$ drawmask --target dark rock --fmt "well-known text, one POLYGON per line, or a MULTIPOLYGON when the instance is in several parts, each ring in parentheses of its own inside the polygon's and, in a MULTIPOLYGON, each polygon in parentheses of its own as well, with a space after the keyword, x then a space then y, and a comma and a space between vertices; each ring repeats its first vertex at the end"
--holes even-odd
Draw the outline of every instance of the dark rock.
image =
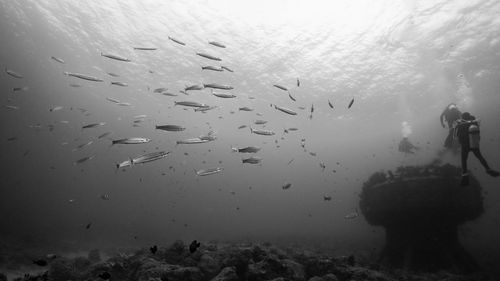
POLYGON ((217 259, 207 254, 203 254, 205 255, 202 255, 198 264, 198 266, 206 278, 211 278, 217 275, 221 269, 221 262, 217 259))
POLYGON ((90 277, 89 270, 91 263, 87 258, 82 257, 78 257, 71 260, 63 258, 56 259, 51 263, 50 268, 48 272, 49 279, 52 281, 82 280, 84 280, 90 277))
POLYGON ((6 275, 5 275, 2 273, 0 273, 0 281, 7 281, 7 279, 6 275))
POLYGON ((219 274, 212 279, 210 280, 213 281, 236 281, 240 280, 237 274, 236 273, 236 269, 233 267, 225 267, 225 268, 221 270, 219 274))

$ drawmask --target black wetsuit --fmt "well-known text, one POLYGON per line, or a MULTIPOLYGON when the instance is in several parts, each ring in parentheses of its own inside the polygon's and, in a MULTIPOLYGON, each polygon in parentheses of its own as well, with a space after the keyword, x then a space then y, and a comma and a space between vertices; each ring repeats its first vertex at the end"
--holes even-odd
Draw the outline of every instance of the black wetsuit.
POLYGON ((472 151, 477 158, 486 170, 491 170, 487 162, 482 155, 479 149, 479 147, 475 148, 471 148, 469 142, 469 126, 474 125, 479 126, 476 120, 470 121, 462 120, 458 120, 457 129, 456 127, 456 132, 459 142, 461 146, 461 162, 463 175, 467 173, 467 160, 469 151, 472 151))

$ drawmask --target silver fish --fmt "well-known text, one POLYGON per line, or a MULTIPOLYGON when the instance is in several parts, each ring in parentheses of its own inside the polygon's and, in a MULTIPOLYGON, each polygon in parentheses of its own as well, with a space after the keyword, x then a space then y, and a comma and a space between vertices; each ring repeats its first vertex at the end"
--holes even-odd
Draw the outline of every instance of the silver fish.
POLYGON ((232 94, 217 93, 213 93, 214 96, 221 98, 234 98, 237 96, 232 94))
POLYGON ((210 175, 222 172, 223 168, 221 167, 217 167, 215 168, 203 169, 199 170, 195 170, 197 176, 203 176, 210 175))
POLYGON ((290 188, 292 184, 287 182, 288 183, 285 183, 282 187, 283 190, 286 190, 290 188))
POLYGON ((167 90, 168 90, 168 88, 162 87, 161 88, 157 88, 153 90, 153 93, 161 93, 167 90))
POLYGON ((58 106, 54 107, 48 110, 51 112, 56 111, 63 109, 63 106, 58 106))
POLYGON ((82 126, 82 129, 92 128, 105 125, 107 123, 103 122, 99 122, 101 123, 94 123, 82 126))
POLYGON ((268 122, 265 120, 257 120, 253 122, 255 123, 253 124, 260 125, 265 124, 268 122))
POLYGON ((127 58, 122 57, 117 55, 104 53, 101 52, 101 56, 102 56, 112 59, 125 62, 130 62, 131 60, 127 58))
POLYGON ((184 91, 195 90, 200 90, 204 89, 204 86, 202 85, 192 85, 190 86, 186 86, 184 90, 184 91))
POLYGON ((101 139, 105 137, 110 135, 112 133, 110 132, 106 132, 98 136, 98 139, 101 139))
POLYGON ((83 163, 94 158, 95 156, 93 155, 91 156, 85 157, 78 160, 73 163, 75 165, 83 163))
POLYGON ((95 77, 83 74, 78 73, 64 72, 65 75, 74 77, 85 80, 96 82, 103 82, 103 80, 95 77))
POLYGON ((239 110, 242 111, 253 111, 254 109, 247 107, 240 107, 239 110))
POLYGON ((297 113, 287 108, 276 106, 278 105, 274 105, 275 109, 279 110, 290 115, 297 115, 297 113))
POLYGON ((150 51, 157 50, 157 48, 153 47, 133 47, 134 50, 141 50, 150 51))
POLYGON ((117 169, 127 167, 132 165, 132 159, 129 159, 124 161, 120 163, 117 163, 116 165, 117 169))
POLYGON ((149 162, 158 160, 163 158, 167 156, 170 152, 161 151, 159 152, 154 152, 145 154, 132 159, 132 164, 141 164, 149 162))
POLYGON ((5 108, 12 110, 17 110, 20 108, 18 106, 8 105, 4 105, 5 108))
POLYGON ((230 72, 234 72, 234 71, 227 67, 223 66, 221 66, 221 69, 223 69, 230 72))
POLYGON ((323 197, 324 201, 331 201, 332 197, 327 195, 324 195, 323 197))
POLYGON ((242 125, 238 127, 238 129, 242 129, 248 127, 246 125, 242 125))
POLYGON ((218 68, 213 66, 202 66, 202 68, 201 66, 202 70, 211 70, 220 72, 224 70, 222 68, 218 68))
POLYGON ((288 91, 289 90, 285 87, 278 84, 273 84, 273 86, 284 91, 288 91))
POLYGON ((217 57, 213 56, 203 53, 195 53, 198 55, 205 58, 217 61, 221 61, 221 59, 217 57))
POLYGON ((176 101, 175 100, 174 105, 179 105, 193 107, 197 107, 201 108, 208 107, 208 105, 196 102, 190 101, 182 101, 178 102, 176 101))
POLYGON ((257 157, 249 157, 251 158, 242 159, 242 163, 254 164, 258 164, 261 163, 262 159, 263 158, 257 157))
POLYGON ((298 77, 297 80, 297 87, 300 87, 300 82, 298 77))
POLYGON ((117 81, 113 81, 112 80, 111 85, 115 85, 125 87, 129 86, 128 85, 127 83, 117 81))
POLYGON ((121 102, 117 103, 117 105, 122 106, 130 106, 131 104, 132 103, 124 102, 121 102))
POLYGON ((269 136, 274 135, 276 134, 272 131, 268 130, 261 130, 253 129, 251 126, 250 129, 251 133, 262 135, 266 135, 269 136))
POLYGON ((131 138, 126 138, 122 139, 112 140, 112 145, 117 144, 139 144, 148 143, 152 140, 151 139, 139 137, 133 137, 131 138))
POLYGON ((156 125, 155 128, 160 130, 169 131, 183 131, 187 128, 177 125, 156 125))
POLYGON ((197 144, 206 143, 210 141, 209 139, 195 138, 191 138, 189 139, 188 139, 176 141, 176 144, 197 144))
POLYGON ((66 62, 62 59, 58 58, 54 56, 51 56, 51 60, 52 59, 60 63, 64 64, 66 62))
POLYGON ((215 41, 210 41, 209 44, 222 48, 226 48, 226 46, 222 44, 215 41))
POLYGON ((168 96, 173 96, 171 97, 178 96, 177 94, 166 92, 162 93, 162 95, 168 96))
POLYGON ((141 115, 137 115, 132 118, 136 119, 142 119, 147 117, 147 115, 143 115, 145 114, 141 115))
POLYGON ((172 41, 181 45, 186 45, 185 43, 179 40, 172 37, 168 36, 168 40, 169 39, 172 41))
POLYGON ((119 77, 119 75, 115 73, 111 72, 107 72, 108 75, 115 77, 119 77))
POLYGON ((241 148, 231 147, 232 151, 242 153, 256 153, 262 149, 259 147, 254 147, 250 146, 248 147, 241 148))
POLYGON ((289 98, 294 101, 296 101, 296 100, 289 92, 289 98))
POLYGON ((12 89, 14 92, 21 91, 25 91, 29 90, 29 87, 25 86, 23 87, 16 87, 12 89))
POLYGON ((22 79, 23 77, 22 75, 12 70, 5 68, 4 67, 5 72, 11 76, 15 78, 22 79))
POLYGON ((224 90, 228 90, 235 89, 231 86, 218 84, 214 83, 209 83, 211 84, 204 84, 202 85, 206 88, 221 89, 224 90))
POLYGON ((116 103, 120 103, 120 101, 113 98, 107 97, 106 96, 106 100, 116 103))
POLYGON ((329 99, 328 102, 329 107, 333 109, 334 107, 332 103, 331 103, 329 99))

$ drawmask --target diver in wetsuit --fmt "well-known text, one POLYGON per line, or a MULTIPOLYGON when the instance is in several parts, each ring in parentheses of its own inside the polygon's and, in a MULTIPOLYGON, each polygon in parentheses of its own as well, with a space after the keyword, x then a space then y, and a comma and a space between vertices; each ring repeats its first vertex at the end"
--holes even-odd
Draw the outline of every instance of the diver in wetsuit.
POLYGON ((452 103, 450 103, 443 111, 441 115, 440 116, 440 122, 443 128, 445 128, 444 119, 448 124, 449 134, 445 140, 444 147, 449 148, 451 148, 453 144, 453 140, 454 126, 457 120, 459 120, 461 116, 461 113, 458 108, 456 104, 452 103))
POLYGON ((480 138, 479 133, 479 122, 474 116, 467 112, 464 112, 461 117, 461 119, 457 120, 456 135, 458 139, 461 146, 461 156, 462 174, 462 178, 461 185, 469 185, 469 180, 467 168, 467 162, 468 154, 471 150, 480 162, 490 176, 496 177, 500 176, 500 172, 494 170, 490 168, 487 162, 482 155, 479 148, 479 142, 480 138))

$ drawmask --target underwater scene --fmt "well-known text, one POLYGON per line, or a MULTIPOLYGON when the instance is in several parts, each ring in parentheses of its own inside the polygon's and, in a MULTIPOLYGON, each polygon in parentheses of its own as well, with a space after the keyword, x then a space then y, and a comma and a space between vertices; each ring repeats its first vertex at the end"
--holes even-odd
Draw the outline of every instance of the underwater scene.
POLYGON ((0 0, 0 167, 0 280, 139 280, 144 281, 331 280, 500 280, 500 1, 488 0, 449 1, 385 0, 253 0, 113 0, 0 0))

